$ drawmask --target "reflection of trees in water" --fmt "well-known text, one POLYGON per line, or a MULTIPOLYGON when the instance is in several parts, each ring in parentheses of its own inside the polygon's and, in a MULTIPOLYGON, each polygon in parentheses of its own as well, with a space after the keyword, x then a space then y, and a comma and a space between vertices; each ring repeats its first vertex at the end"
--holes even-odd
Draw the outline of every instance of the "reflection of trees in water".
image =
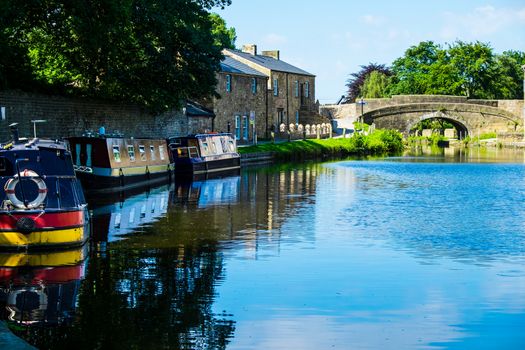
MULTIPOLYGON (((225 241, 241 242, 246 250, 258 249, 257 241, 266 240, 278 245, 280 236, 272 234, 281 229, 282 223, 295 215, 303 206, 313 204, 317 177, 331 170, 318 165, 305 165, 287 169, 255 170, 243 173, 236 182, 206 182, 192 187, 176 184, 170 194, 169 207, 166 215, 139 227, 122 240, 108 243, 97 242, 98 249, 90 258, 86 277, 79 296, 76 320, 71 327, 44 328, 31 328, 25 338, 41 349, 154 349, 162 348, 183 349, 224 349, 229 339, 234 336, 235 315, 217 315, 212 313, 215 286, 224 276, 221 247, 225 241)), ((310 240, 309 231, 297 232, 297 238, 310 240)), ((108 237, 106 232, 96 232, 97 237, 108 237)))
POLYGON ((214 297, 214 285, 222 278, 222 258, 211 244, 193 248, 187 247, 164 249, 112 249, 106 252, 98 252, 91 258, 87 275, 80 293, 77 321, 71 329, 61 328, 38 328, 30 329, 26 339, 40 349, 157 349, 161 348, 184 349, 216 349, 225 348, 228 338, 233 335, 234 322, 222 320, 219 316, 212 314, 211 307, 214 297))

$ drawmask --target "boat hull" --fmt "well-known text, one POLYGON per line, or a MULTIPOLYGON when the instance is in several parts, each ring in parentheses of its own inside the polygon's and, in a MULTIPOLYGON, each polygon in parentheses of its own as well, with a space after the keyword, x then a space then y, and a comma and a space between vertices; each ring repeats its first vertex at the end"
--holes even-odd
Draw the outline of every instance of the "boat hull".
POLYGON ((209 160, 201 158, 195 158, 177 159, 175 165, 177 174, 199 174, 219 172, 225 172, 237 169, 240 169, 240 157, 231 157, 229 158, 220 159, 214 160, 209 160))
POLYGON ((84 190, 92 193, 115 192, 154 184, 169 180, 173 175, 173 166, 163 166, 158 169, 144 167, 137 169, 95 169, 91 172, 76 171, 77 177, 80 181, 84 190))
POLYGON ((5 250, 38 250, 43 249, 66 248, 83 245, 89 238, 89 229, 86 210, 84 208, 76 210, 57 212, 43 212, 39 211, 31 212, 0 212, 0 249, 5 250), (31 222, 30 226, 20 224, 22 220, 31 222))

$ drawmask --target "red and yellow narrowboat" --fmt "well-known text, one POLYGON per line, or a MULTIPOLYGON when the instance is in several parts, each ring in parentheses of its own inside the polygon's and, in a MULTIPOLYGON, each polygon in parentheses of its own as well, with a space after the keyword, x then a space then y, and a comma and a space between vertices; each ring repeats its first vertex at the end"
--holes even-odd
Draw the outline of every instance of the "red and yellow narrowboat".
POLYGON ((70 153, 65 142, 35 139, 29 140, 19 138, 16 125, 12 123, 13 140, 6 144, 0 144, 0 216, 0 249, 14 249, 19 250, 81 246, 89 237, 87 209, 87 205, 79 182, 75 176, 70 153))

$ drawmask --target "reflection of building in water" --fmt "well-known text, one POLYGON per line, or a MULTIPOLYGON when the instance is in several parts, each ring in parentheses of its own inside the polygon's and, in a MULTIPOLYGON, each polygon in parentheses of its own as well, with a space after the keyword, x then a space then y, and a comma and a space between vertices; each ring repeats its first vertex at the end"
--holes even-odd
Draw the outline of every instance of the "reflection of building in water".
POLYGON ((137 195, 132 196, 123 201, 93 208, 93 239, 98 242, 118 240, 145 225, 152 223, 165 215, 167 211, 169 199, 169 186, 161 186, 142 193, 137 195))
POLYGON ((1 318, 8 321, 28 325, 59 325, 68 324, 74 320, 77 300, 80 283, 85 274, 85 265, 87 250, 87 244, 85 246, 74 250, 37 253, 0 253, 0 292, 1 318))

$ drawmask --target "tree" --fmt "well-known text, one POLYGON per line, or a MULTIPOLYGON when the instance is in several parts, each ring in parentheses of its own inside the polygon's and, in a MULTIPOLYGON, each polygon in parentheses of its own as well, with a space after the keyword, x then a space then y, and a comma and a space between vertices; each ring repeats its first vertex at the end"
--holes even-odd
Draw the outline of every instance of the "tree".
POLYGON ((387 90, 389 82, 389 79, 387 75, 381 72, 374 70, 366 77, 361 90, 361 96, 365 98, 378 98, 387 97, 387 90))
POLYGON ((235 48, 236 34, 235 28, 232 27, 228 28, 224 19, 215 13, 210 13, 210 19, 212 23, 212 33, 215 39, 214 41, 215 45, 224 48, 233 49, 235 48))
POLYGON ((395 60, 392 66, 392 71, 395 77, 394 84, 391 88, 391 94, 424 94, 433 93, 431 88, 433 79, 432 75, 439 70, 437 64, 444 55, 442 48, 438 45, 431 41, 425 41, 416 46, 413 46, 407 49, 404 56, 395 60))
MULTIPOLYGON (((11 55, 23 53, 33 79, 29 86, 43 86, 49 90, 134 102, 159 111, 178 106, 185 98, 200 98, 214 94, 215 74, 221 59, 221 47, 215 43, 216 37, 212 32, 213 23, 208 10, 215 6, 227 7, 231 0, 104 0, 80 1, 28 0, 20 4, 13 0, 4 0, 0 9, 7 9, 0 17, 3 26, 0 36, 11 55)), ((1 75, 7 83, 7 87, 18 87, 11 77, 13 71, 6 63, 10 62, 3 58, 0 62, 1 75)))
POLYGON ((353 103, 358 97, 362 96, 362 90, 366 79, 372 72, 376 71, 388 77, 392 75, 391 71, 384 64, 370 63, 365 66, 361 66, 361 70, 356 73, 352 73, 347 81, 346 85, 348 89, 345 101, 345 103, 353 103))
POLYGON ((523 94, 521 87, 522 75, 520 65, 525 63, 525 54, 514 51, 496 55, 488 44, 478 42, 470 43, 459 41, 449 45, 446 49, 430 41, 425 41, 416 46, 412 46, 406 51, 404 56, 394 61, 392 68, 394 75, 389 86, 389 94, 437 94, 466 96, 470 98, 489 99, 515 99, 522 98, 523 94))

